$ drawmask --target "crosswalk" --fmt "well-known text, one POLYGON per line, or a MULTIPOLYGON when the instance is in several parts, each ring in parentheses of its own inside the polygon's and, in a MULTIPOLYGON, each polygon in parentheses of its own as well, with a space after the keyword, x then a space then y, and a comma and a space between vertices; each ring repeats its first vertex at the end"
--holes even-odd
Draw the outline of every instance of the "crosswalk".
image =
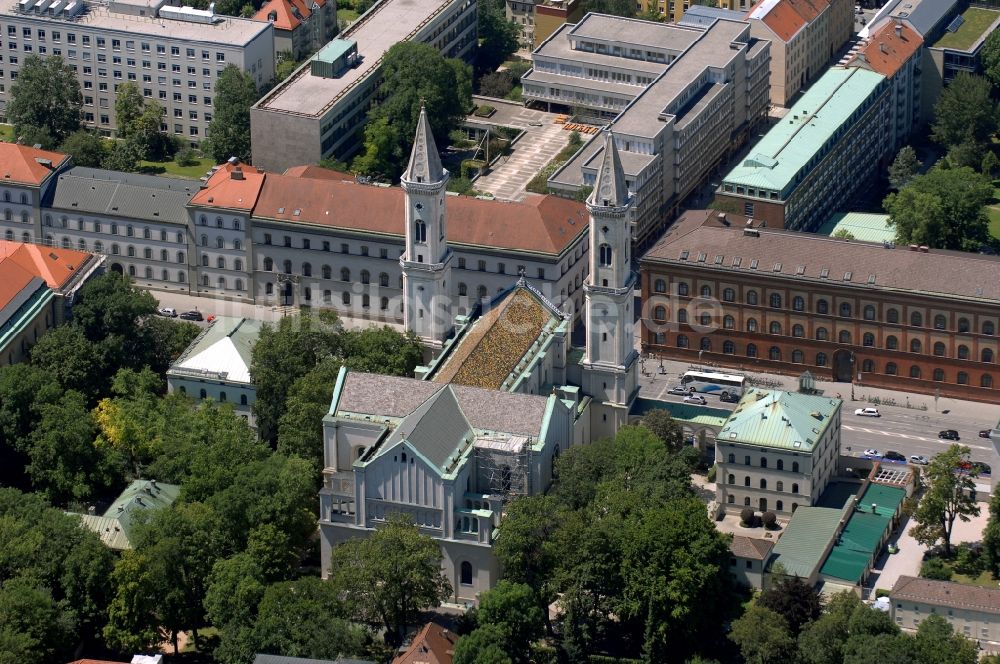
MULTIPOLYGON (((953 441, 946 441, 935 438, 899 432, 846 425, 841 427, 846 431, 860 432, 910 440, 933 443, 940 443, 944 445, 950 445, 953 441)), ((993 447, 971 444, 963 442, 962 444, 972 449, 992 451, 993 447)))

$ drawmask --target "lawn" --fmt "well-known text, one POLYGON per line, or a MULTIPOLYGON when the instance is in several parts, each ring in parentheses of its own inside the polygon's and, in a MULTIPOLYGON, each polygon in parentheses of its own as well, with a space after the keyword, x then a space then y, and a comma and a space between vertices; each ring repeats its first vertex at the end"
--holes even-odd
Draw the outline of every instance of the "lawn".
POLYGON ((996 11, 982 8, 971 7, 962 14, 964 22, 955 32, 946 32, 933 46, 942 48, 967 49, 973 45, 990 27, 1000 14, 996 11))
POLYGON ((355 21, 359 16, 358 12, 352 9, 348 8, 339 8, 337 11, 337 17, 338 21, 345 21, 349 23, 355 21))
POLYGON ((1000 208, 990 206, 986 208, 989 219, 989 226, 990 234, 996 239, 1000 240, 1000 208))
POLYGON ((4 124, 0 124, 0 141, 7 142, 11 142, 13 139, 13 129, 12 125, 4 124))
POLYGON ((201 158, 194 166, 179 166, 175 161, 163 162, 140 161, 140 172, 157 175, 161 174, 164 175, 184 178, 197 179, 205 175, 212 165, 212 160, 207 158, 201 158))
POLYGON ((997 583, 989 572, 984 572, 977 577, 972 577, 954 572, 952 577, 952 581, 961 584, 978 586, 990 588, 996 588, 997 583))

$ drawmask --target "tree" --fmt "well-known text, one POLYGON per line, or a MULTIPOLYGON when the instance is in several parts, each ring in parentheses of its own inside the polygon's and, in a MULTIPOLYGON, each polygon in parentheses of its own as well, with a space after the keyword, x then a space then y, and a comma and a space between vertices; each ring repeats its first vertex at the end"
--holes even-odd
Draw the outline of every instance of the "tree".
POLYGON ((889 180, 891 187, 897 190, 901 189, 905 186, 917 175, 920 165, 916 152, 911 146, 907 145, 900 149, 889 169, 889 180))
POLYGON ((758 601, 759 605, 769 609, 783 616, 787 622, 792 634, 797 637, 804 625, 819 618, 821 611, 821 604, 819 596, 812 586, 796 576, 783 576, 772 583, 760 596, 758 601))
POLYGON ((148 353, 152 350, 146 338, 141 332, 141 323, 156 313, 157 301, 149 292, 135 288, 131 280, 112 271, 88 281, 81 290, 78 302, 73 305, 73 324, 82 327, 89 340, 102 343, 110 364, 109 371, 113 372, 123 366, 139 368, 148 363, 148 353))
POLYGON ((851 241, 856 239, 854 235, 851 232, 844 228, 841 228, 832 234, 832 237, 845 240, 851 241))
POLYGON ((48 588, 25 576, 19 576, 5 581, 0 588, 0 649, 4 648, 5 634, 8 638, 17 637, 19 654, 16 661, 22 664, 44 664, 57 661, 65 661, 71 653, 76 626, 72 613, 65 610, 56 602, 48 588))
POLYGON ((365 155, 355 162, 355 169, 366 169, 365 174, 379 174, 394 179, 400 174, 409 154, 422 104, 426 106, 427 115, 438 145, 444 145, 449 132, 458 125, 471 104, 471 75, 464 63, 450 61, 431 45, 405 40, 394 45, 385 54, 382 66, 381 102, 369 112, 369 124, 374 128, 365 130, 365 155), (386 168, 386 171, 371 171, 375 167, 386 168))
POLYGON ((521 27, 506 18, 504 3, 491 2, 481 4, 479 8, 478 27, 479 42, 476 54, 476 65, 477 71, 485 73, 492 72, 508 58, 517 51, 522 33, 521 27))
POLYGON ((897 632, 891 634, 885 633, 874 635, 852 635, 844 645, 843 664, 870 664, 875 653, 880 664, 911 664, 916 661, 914 643, 912 638, 897 632))
POLYGON ((995 578, 1000 578, 1000 488, 996 488, 989 503, 989 519, 982 537, 982 554, 985 559, 987 568, 995 578))
POLYGON ((102 399, 92 413, 99 430, 94 445, 110 454, 118 454, 127 460, 130 475, 133 479, 142 477, 143 467, 159 454, 162 439, 160 433, 164 425, 162 406, 156 395, 158 378, 147 369, 139 375, 129 369, 122 369, 116 374, 117 390, 113 389, 117 396, 102 399), (141 386, 137 380, 141 376, 141 386))
POLYGON ((938 557, 931 557, 923 562, 920 569, 920 577, 942 581, 951 581, 954 572, 938 557))
POLYGON ((973 497, 975 489, 974 470, 967 474, 954 472, 961 467, 969 467, 970 448, 953 443, 946 451, 934 456, 924 472, 927 488, 913 515, 915 525, 909 533, 919 542, 929 547, 943 541, 945 556, 951 556, 951 539, 954 522, 958 519, 968 522, 972 516, 978 516, 981 510, 973 497))
MULTIPOLYGON (((512 91, 514 83, 512 75, 507 71, 498 71, 487 74, 480 78, 479 83, 479 94, 486 96, 492 97, 503 98, 512 91)), ((480 19, 482 22, 482 15, 480 19)))
POLYGON ((103 166, 105 169, 123 172, 133 172, 137 171, 139 166, 138 161, 144 157, 139 148, 134 142, 126 140, 119 140, 113 142, 111 147, 104 161, 103 166))
POLYGON ((134 148, 140 159, 158 161, 171 156, 176 149, 175 144, 168 136, 161 131, 161 124, 163 120, 164 109, 157 101, 151 101, 131 123, 127 140, 134 148))
POLYGON ((409 625, 413 624, 418 612, 424 609, 437 606, 452 593, 451 584, 441 571, 442 554, 439 545, 431 538, 420 533, 407 515, 394 514, 387 518, 386 523, 366 539, 347 541, 332 551, 331 570, 357 621, 386 628, 386 642, 396 647, 401 644, 409 625))
POLYGON ((963 250, 976 250, 989 240, 988 221, 984 208, 992 199, 993 190, 991 181, 968 167, 946 169, 935 167, 923 175, 917 176, 898 193, 890 193, 883 202, 884 209, 890 214, 889 224, 895 228, 897 243, 926 245, 937 248, 963 250))
POLYGON ((29 55, 25 59, 10 90, 10 100, 7 106, 7 119, 14 127, 14 135, 19 136, 22 132, 32 129, 41 130, 51 137, 52 142, 42 147, 52 148, 60 144, 71 134, 79 129, 82 105, 82 94, 75 70, 56 54, 43 59, 35 55, 29 55))
POLYGON ((986 144, 997 128, 996 105, 991 97, 991 85, 985 77, 965 73, 961 73, 942 89, 934 110, 935 119, 932 128, 932 140, 945 147, 952 147, 968 142, 978 145, 986 144))
POLYGON ((998 167, 1000 167, 1000 160, 993 150, 989 149, 983 157, 980 166, 980 171, 986 178, 992 178, 998 167))
POLYGON ((684 438, 683 431, 667 410, 661 409, 654 409, 647 413, 641 421, 641 425, 650 431, 666 446, 669 453, 676 454, 684 447, 684 438))
POLYGON ((331 386, 335 384, 341 365, 336 358, 326 358, 319 365, 297 380, 289 389, 284 409, 278 423, 278 451, 290 455, 295 455, 312 462, 315 468, 320 469, 324 465, 323 448, 323 432, 322 419, 329 409, 331 396, 331 386))
POLYGON ((86 335, 81 327, 73 325, 61 325, 42 336, 31 350, 31 360, 33 364, 46 371, 57 380, 64 389, 78 391, 89 399, 94 398, 106 385, 107 376, 103 353, 86 335))
MULTIPOLYGON (((144 112, 145 101, 137 84, 131 81, 118 85, 114 107, 115 111, 118 137, 124 139, 130 138, 134 134, 136 122, 144 112)), ((157 130, 159 127, 159 118, 157 118, 157 130)))
POLYGON ((86 130, 78 130, 68 136, 59 148, 61 152, 72 155, 74 165, 96 168, 101 167, 106 158, 108 151, 102 138, 93 132, 86 130))
POLYGON ((257 90, 251 75, 232 64, 228 64, 215 83, 214 115, 209 127, 210 138, 208 148, 216 163, 220 163, 234 156, 242 162, 250 161, 250 108, 257 100, 257 90))
POLYGON ((636 5, 628 0, 585 0, 582 11, 585 13, 592 12, 632 18, 636 15, 636 5))
POLYGON ((943 616, 932 614, 920 621, 915 640, 917 659, 922 664, 977 664, 978 660, 977 646, 973 641, 959 634, 955 633, 952 627, 943 616))
POLYGON ((995 88, 1000 88, 1000 35, 992 30, 980 49, 980 56, 985 74, 995 88))
POLYGON ((253 409, 261 439, 272 443, 276 441, 280 417, 284 413, 288 394, 294 382, 317 366, 322 359, 333 356, 338 353, 341 328, 335 315, 317 317, 305 316, 285 317, 274 326, 264 324, 252 352, 251 370, 256 388, 256 399, 253 409))
POLYGON ((150 560, 145 556, 135 551, 125 551, 113 571, 112 578, 115 594, 108 608, 108 622, 103 631, 104 639, 111 647, 127 651, 142 651, 161 641, 162 637, 155 608, 157 587, 150 560))
POLYGON ((488 625, 479 628, 467 635, 460 638, 455 646, 453 664, 513 664, 513 660, 507 653, 507 644, 503 630, 495 625, 488 625))
POLYGON ((478 616, 479 624, 498 627, 503 635, 507 653, 515 662, 526 663, 530 660, 531 644, 543 635, 544 616, 532 588, 524 584, 517 584, 503 580, 493 589, 484 594, 481 599, 478 616))
POLYGON ((795 641, 784 618, 779 614, 759 605, 752 605, 743 616, 734 622, 729 637, 739 647, 746 664, 779 664, 794 662, 795 641))
POLYGON ((404 334, 387 326, 377 327, 372 326, 361 330, 344 330, 340 336, 340 352, 348 369, 355 371, 401 376, 412 376, 415 368, 422 362, 423 352, 419 339, 411 332, 404 334))

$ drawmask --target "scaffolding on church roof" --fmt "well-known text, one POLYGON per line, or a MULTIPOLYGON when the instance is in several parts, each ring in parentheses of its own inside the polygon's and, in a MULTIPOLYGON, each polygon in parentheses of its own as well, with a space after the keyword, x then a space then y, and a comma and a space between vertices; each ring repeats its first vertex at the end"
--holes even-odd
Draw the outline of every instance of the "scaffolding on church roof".
POLYGON ((484 436, 476 438, 474 445, 478 475, 486 486, 483 492, 499 498, 504 505, 513 497, 530 495, 530 470, 531 438, 526 436, 484 436))

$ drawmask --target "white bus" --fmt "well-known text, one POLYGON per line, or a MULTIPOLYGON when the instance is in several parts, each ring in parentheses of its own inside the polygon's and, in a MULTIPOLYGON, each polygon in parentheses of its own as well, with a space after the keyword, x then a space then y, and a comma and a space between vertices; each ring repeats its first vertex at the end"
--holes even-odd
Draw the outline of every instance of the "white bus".
POLYGON ((703 392, 716 394, 724 398, 740 398, 743 394, 746 380, 743 376, 693 370, 685 372, 681 381, 682 386, 692 392, 703 392))

